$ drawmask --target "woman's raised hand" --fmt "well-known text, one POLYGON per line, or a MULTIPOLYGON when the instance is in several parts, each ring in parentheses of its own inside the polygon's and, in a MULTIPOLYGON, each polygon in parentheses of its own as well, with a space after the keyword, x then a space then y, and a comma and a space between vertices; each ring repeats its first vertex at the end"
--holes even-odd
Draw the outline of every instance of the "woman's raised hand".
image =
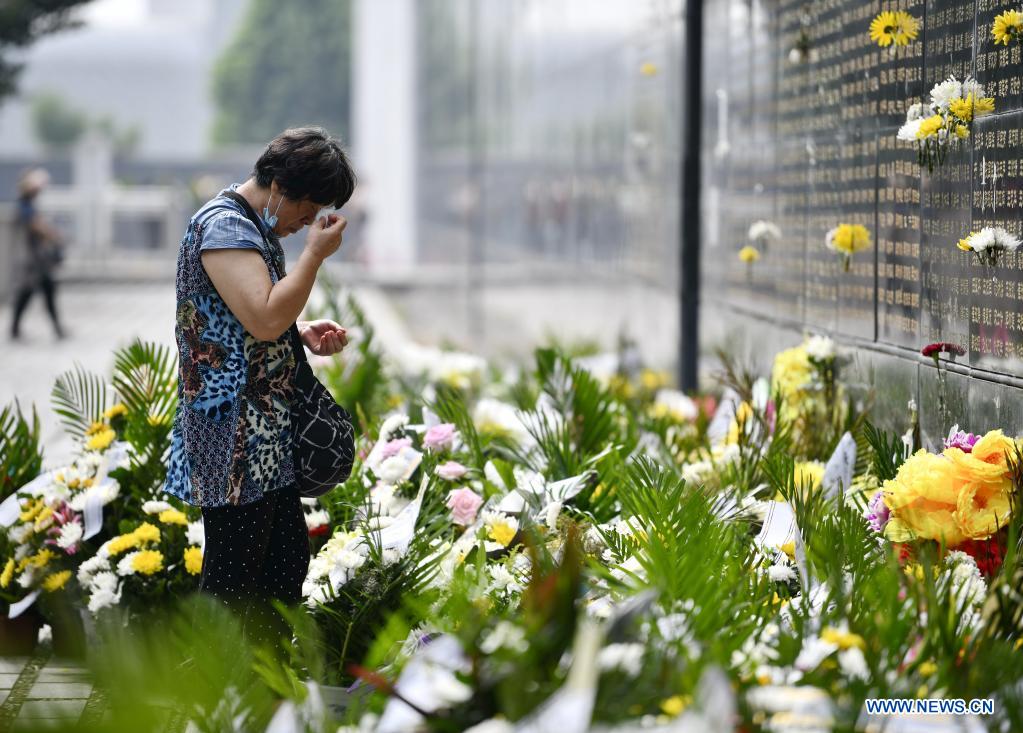
POLYGON ((342 241, 342 234, 348 222, 343 216, 331 214, 316 220, 310 227, 306 242, 306 250, 321 262, 333 254, 340 248, 342 241))

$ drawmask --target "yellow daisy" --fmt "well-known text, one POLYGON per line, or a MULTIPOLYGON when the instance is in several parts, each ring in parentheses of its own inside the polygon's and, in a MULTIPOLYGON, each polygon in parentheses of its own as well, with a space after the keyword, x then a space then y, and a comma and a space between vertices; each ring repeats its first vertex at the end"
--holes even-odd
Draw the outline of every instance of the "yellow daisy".
POLYGON ((870 38, 882 47, 888 47, 895 41, 897 30, 897 23, 896 14, 891 11, 883 11, 876 16, 872 21, 870 25, 870 38))
POLYGON ((1009 45, 1009 43, 1023 36, 1023 14, 1016 10, 1008 10, 996 17, 992 26, 991 31, 995 44, 1009 45))

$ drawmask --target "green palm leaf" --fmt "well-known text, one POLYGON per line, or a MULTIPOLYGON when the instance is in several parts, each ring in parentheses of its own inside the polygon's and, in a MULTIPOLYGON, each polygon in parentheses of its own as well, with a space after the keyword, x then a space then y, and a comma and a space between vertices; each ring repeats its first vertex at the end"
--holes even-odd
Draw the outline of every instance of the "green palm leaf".
POLYGON ((107 407, 107 384, 100 376, 86 370, 77 362, 73 369, 63 373, 57 378, 51 393, 51 403, 55 412, 60 416, 62 424, 72 437, 79 438, 83 436, 91 424, 100 420, 107 407))

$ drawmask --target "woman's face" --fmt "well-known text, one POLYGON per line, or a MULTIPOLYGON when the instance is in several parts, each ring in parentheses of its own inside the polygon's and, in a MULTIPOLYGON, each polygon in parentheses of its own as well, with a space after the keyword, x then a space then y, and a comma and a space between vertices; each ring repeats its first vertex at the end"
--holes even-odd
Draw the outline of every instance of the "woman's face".
POLYGON ((306 226, 310 225, 318 216, 323 206, 309 200, 294 200, 286 197, 282 198, 275 181, 271 186, 271 193, 269 208, 271 214, 276 213, 278 220, 273 231, 279 236, 284 237, 296 233, 306 226))

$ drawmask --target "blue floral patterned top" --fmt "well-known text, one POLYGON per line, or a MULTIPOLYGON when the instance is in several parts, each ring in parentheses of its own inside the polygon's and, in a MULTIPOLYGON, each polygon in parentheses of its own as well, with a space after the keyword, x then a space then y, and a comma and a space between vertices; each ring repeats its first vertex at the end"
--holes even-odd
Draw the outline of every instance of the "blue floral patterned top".
POLYGON ((277 281, 275 261, 283 273, 283 251, 275 235, 247 218, 241 206, 221 193, 192 216, 178 252, 176 283, 176 338, 179 354, 178 398, 165 491, 193 505, 208 507, 245 504, 258 499, 265 493, 294 483, 294 472, 291 453, 290 414, 295 358, 288 331, 275 341, 261 341, 249 334, 220 297, 201 263, 201 252, 214 249, 239 248, 258 250, 266 262, 273 282, 277 281))

